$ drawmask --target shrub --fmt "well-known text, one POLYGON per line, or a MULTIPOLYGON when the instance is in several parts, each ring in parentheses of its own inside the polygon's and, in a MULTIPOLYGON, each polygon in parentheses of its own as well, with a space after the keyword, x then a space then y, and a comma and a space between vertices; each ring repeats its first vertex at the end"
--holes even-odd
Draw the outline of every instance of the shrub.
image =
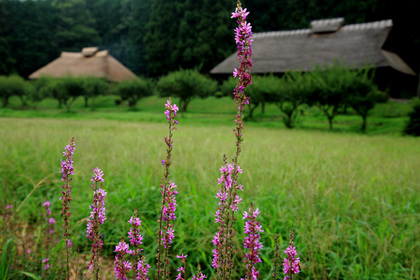
POLYGON ((201 74, 196 70, 188 69, 190 70, 180 70, 169 74, 161 78, 160 79, 157 84, 159 95, 163 97, 174 96, 178 97, 180 99, 179 106, 182 112, 186 112, 188 105, 192 98, 197 96, 201 98, 207 97, 215 93, 217 89, 217 83, 209 78, 201 74))
POLYGON ((115 89, 116 93, 120 96, 123 101, 127 100, 130 107, 136 106, 137 102, 143 97, 151 96, 154 91, 154 84, 151 79, 138 78, 138 79, 123 81, 116 85, 115 89))
POLYGON ((404 133, 408 135, 419 136, 420 136, 420 102, 418 99, 417 101, 413 107, 413 111, 409 113, 409 120, 404 130, 404 133))

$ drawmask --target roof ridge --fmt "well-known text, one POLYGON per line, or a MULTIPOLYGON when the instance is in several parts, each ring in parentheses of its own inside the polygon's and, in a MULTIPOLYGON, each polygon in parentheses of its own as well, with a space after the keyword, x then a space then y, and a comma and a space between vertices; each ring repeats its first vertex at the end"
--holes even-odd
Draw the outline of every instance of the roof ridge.
MULTIPOLYGON (((353 24, 343 25, 340 30, 345 31, 351 31, 371 29, 381 29, 391 27, 393 26, 392 19, 385 19, 387 20, 373 21, 375 22, 359 23, 353 24)), ((283 30, 279 31, 259 32, 253 34, 253 38, 279 37, 284 36, 291 36, 309 34, 311 33, 311 29, 307 28, 305 29, 283 30)))

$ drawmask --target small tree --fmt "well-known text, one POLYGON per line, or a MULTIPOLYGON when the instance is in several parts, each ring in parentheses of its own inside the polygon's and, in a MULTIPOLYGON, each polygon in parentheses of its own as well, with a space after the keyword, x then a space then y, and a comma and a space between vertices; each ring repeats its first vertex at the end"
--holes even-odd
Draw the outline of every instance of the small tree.
POLYGON ((273 77, 271 82, 269 84, 271 88, 270 93, 271 99, 278 107, 283 114, 283 121, 287 128, 294 128, 294 123, 298 114, 299 105, 300 106, 306 102, 309 93, 311 89, 310 79, 304 74, 300 72, 287 72, 281 80, 273 77))
POLYGON ((204 98, 211 95, 215 93, 217 89, 217 83, 209 78, 201 74, 196 70, 180 70, 176 72, 173 72, 161 78, 160 79, 157 84, 159 95, 163 97, 174 96, 180 98, 179 106, 182 112, 186 112, 188 105, 192 98, 197 96, 201 98, 204 98))
POLYGON ((128 100, 129 107, 134 107, 141 98, 153 95, 154 89, 154 84, 152 80, 143 78, 136 78, 138 79, 129 80, 118 83, 115 88, 116 93, 120 96, 123 101, 128 100))
POLYGON ((2 100, 2 106, 7 107, 9 100, 10 96, 17 96, 21 99, 22 105, 27 105, 26 96, 27 98, 27 93, 30 89, 30 84, 21 77, 17 75, 12 75, 10 76, 0 76, 0 97, 2 100))
POLYGON ((311 89, 308 95, 308 105, 315 105, 327 116, 329 123, 329 130, 332 130, 333 126, 332 122, 335 116, 337 115, 339 108, 345 105, 346 99, 345 95, 348 91, 349 82, 351 81, 351 71, 337 63, 335 63, 331 66, 317 67, 314 72, 307 73, 308 77, 307 78, 311 80, 311 89))
POLYGON ((42 86, 40 96, 49 96, 59 101, 59 109, 63 104, 66 106, 67 112, 70 112, 70 107, 79 96, 84 96, 85 92, 84 81, 83 83, 83 78, 77 77, 66 77, 62 78, 48 78, 47 82, 42 86))
POLYGON ((376 86, 373 81, 373 74, 369 76, 370 69, 367 68, 356 71, 352 71, 347 87, 347 92, 345 95, 347 104, 352 107, 355 112, 362 117, 363 120, 361 129, 363 133, 366 131, 367 123, 367 116, 369 111, 374 108, 377 101, 381 98, 381 94, 376 86))
POLYGON ((265 103, 269 97, 272 93, 273 83, 276 83, 277 78, 272 76, 264 77, 258 76, 254 76, 252 80, 252 84, 246 88, 246 92, 251 98, 249 101, 249 112, 248 117, 252 119, 254 110, 261 104, 264 108, 265 103))
POLYGON ((420 136, 420 102, 418 99, 417 101, 413 107, 413 111, 409 113, 409 120, 404 130, 404 133, 408 135, 419 136, 420 136))
POLYGON ((108 83, 103 79, 95 77, 87 77, 83 79, 84 93, 84 99, 85 103, 84 106, 88 108, 88 99, 90 98, 94 98, 100 95, 102 95, 107 91, 108 87, 108 83))

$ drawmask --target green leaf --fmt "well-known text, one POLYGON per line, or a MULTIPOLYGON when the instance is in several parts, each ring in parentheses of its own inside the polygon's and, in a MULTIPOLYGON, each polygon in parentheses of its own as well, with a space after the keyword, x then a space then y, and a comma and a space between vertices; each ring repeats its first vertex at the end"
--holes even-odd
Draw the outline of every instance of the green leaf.
POLYGON ((7 256, 7 251, 10 244, 13 240, 14 239, 8 239, 5 244, 2 252, 3 252, 1 261, 0 272, 0 278, 1 280, 5 280, 7 276, 8 270, 7 259, 6 254, 7 256))
POLYGON ((41 280, 41 278, 31 273, 27 272, 20 272, 20 273, 32 278, 33 279, 37 280, 41 280))

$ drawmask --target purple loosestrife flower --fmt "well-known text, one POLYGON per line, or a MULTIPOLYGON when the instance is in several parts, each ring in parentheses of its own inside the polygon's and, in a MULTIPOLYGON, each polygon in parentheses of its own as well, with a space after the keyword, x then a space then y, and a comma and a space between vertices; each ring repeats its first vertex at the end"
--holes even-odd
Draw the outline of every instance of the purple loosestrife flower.
POLYGON ((148 280, 149 278, 147 274, 148 274, 148 271, 151 266, 145 262, 145 258, 143 255, 143 258, 138 261, 137 266, 137 275, 136 280, 148 280))
POLYGON ((169 179, 170 167, 172 163, 171 158, 173 146, 173 142, 172 138, 175 125, 179 123, 175 118, 179 109, 175 104, 171 104, 171 100, 170 97, 165 106, 165 113, 169 126, 169 135, 163 139, 167 147, 167 153, 166 158, 161 161, 161 162, 164 167, 164 175, 160 184, 162 198, 161 213, 158 222, 159 223, 158 238, 157 271, 157 279, 168 279, 170 271, 167 267, 169 263, 168 252, 175 236, 173 226, 171 222, 176 219, 175 213, 177 204, 176 201, 177 188, 176 184, 169 179))
POLYGON ((176 256, 177 258, 181 259, 182 265, 182 266, 177 268, 177 270, 179 273, 176 278, 176 280, 186 280, 186 259, 188 256, 188 254, 186 255, 181 254, 176 256), (183 277, 182 278, 182 273, 185 276, 183 277))
POLYGON ((62 197, 59 199, 62 200, 62 214, 64 222, 64 232, 63 236, 66 241, 66 279, 68 280, 70 277, 70 255, 69 251, 71 246, 71 241, 69 232, 70 226, 69 227, 71 212, 70 213, 71 195, 71 191, 72 187, 71 184, 72 178, 69 176, 74 175, 73 163, 73 154, 76 148, 76 144, 74 142, 74 138, 72 138, 69 144, 65 148, 63 155, 66 159, 61 161, 61 170, 62 176, 61 180, 65 183, 62 187, 62 197))
POLYGON ((133 250, 129 250, 129 245, 124 242, 124 238, 122 238, 118 245, 116 247, 115 252, 117 252, 114 263, 115 265, 114 271, 116 279, 127 280, 127 272, 132 270, 132 265, 129 261, 125 260, 124 261, 124 256, 128 254, 131 255, 133 254, 133 250))
MULTIPOLYGON (((53 224, 56 222, 54 218, 48 216, 52 215, 51 214, 51 212, 50 208, 51 204, 49 201, 45 201, 43 204, 43 205, 46 209, 46 216, 45 220, 47 221, 47 233, 51 235, 52 234, 54 233, 54 228, 53 224)), ((50 238, 48 238, 48 242, 46 243, 50 243, 50 238)))
POLYGON ((105 191, 102 187, 102 183, 104 182, 103 175, 104 175, 102 170, 96 167, 93 170, 91 189, 94 191, 93 196, 93 202, 90 208, 92 210, 89 217, 87 221, 87 236, 92 242, 92 250, 91 248, 92 255, 89 264, 89 270, 93 270, 93 274, 95 279, 99 279, 99 274, 100 264, 99 259, 101 250, 103 245, 103 241, 101 240, 100 227, 106 219, 105 208, 105 198, 107 193, 105 191))
POLYGON ((132 226, 128 234, 130 240, 130 244, 134 246, 136 248, 141 244, 142 244, 143 237, 140 234, 139 227, 140 227, 142 222, 141 221, 140 219, 135 217, 131 217, 129 221, 128 221, 132 226))
POLYGON ((48 258, 44 259, 43 258, 42 263, 44 263, 45 264, 43 268, 45 270, 47 270, 49 267, 50 269, 50 267, 49 263, 48 263, 50 259, 48 258))
POLYGON ((247 269, 247 276, 243 279, 253 280, 257 280, 260 274, 256 268, 255 265, 263 261, 261 259, 259 256, 259 250, 263 248, 263 246, 259 239, 261 239, 260 232, 263 232, 260 222, 256 221, 257 216, 260 214, 259 209, 255 209, 251 202, 251 207, 249 208, 249 212, 244 211, 243 219, 247 219, 244 227, 244 231, 246 235, 244 242, 244 247, 249 250, 245 255, 245 261, 247 269))
POLYGON ((296 258, 297 254, 296 249, 293 242, 294 239, 293 234, 293 230, 290 230, 290 238, 289 247, 283 252, 287 254, 287 258, 284 258, 284 263, 283 261, 284 270, 283 268, 284 274, 284 280, 293 279, 293 274, 298 274, 300 271, 300 257, 296 258))
POLYGON ((203 280, 208 277, 205 276, 207 275, 204 275, 201 271, 200 265, 198 265, 196 274, 194 276, 193 274, 192 280, 203 280))

